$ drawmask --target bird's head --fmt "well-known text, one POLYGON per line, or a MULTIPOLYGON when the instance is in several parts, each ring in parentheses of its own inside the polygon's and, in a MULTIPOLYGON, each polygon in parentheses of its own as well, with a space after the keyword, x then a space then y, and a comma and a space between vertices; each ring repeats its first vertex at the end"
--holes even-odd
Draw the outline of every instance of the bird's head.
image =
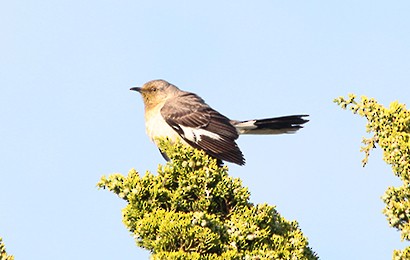
POLYGON ((179 89, 165 80, 153 80, 146 83, 141 87, 133 87, 129 90, 138 91, 142 96, 146 110, 148 108, 154 107, 159 104, 164 102, 168 99, 174 96, 174 93, 179 89))

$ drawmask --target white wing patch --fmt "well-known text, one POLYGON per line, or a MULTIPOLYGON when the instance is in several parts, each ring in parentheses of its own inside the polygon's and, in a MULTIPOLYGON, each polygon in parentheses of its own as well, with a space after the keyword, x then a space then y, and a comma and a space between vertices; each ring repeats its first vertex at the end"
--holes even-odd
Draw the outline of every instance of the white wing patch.
POLYGON ((221 140, 222 138, 217 134, 203 129, 197 128, 188 127, 180 125, 180 127, 183 131, 184 133, 184 137, 189 140, 194 142, 197 143, 202 140, 202 136, 206 136, 212 138, 212 139, 221 140))

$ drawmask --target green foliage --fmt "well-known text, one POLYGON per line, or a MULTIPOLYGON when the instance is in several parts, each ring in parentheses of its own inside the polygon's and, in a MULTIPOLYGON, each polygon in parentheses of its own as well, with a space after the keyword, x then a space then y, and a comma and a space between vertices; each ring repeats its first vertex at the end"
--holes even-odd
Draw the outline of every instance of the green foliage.
POLYGON ((407 247, 403 250, 394 250, 393 255, 393 260, 406 260, 410 259, 410 247, 407 247))
POLYGON ((14 256, 10 255, 7 254, 6 249, 1 237, 0 238, 0 260, 14 260, 14 256))
MULTIPOLYGON (((334 101, 345 109, 348 107, 354 112, 367 119, 368 122, 366 128, 367 132, 373 135, 369 138, 363 138, 363 144, 362 151, 366 153, 363 162, 363 166, 367 163, 371 148, 375 148, 377 144, 383 151, 383 160, 390 165, 395 175, 401 179, 403 185, 399 187, 389 187, 382 198, 386 205, 386 207, 383 211, 389 222, 390 226, 397 228, 401 233, 402 240, 410 241, 410 204, 409 200, 410 196, 410 111, 406 109, 406 105, 394 102, 387 108, 377 103, 377 101, 363 96, 360 102, 357 102, 355 95, 350 94, 347 99, 340 97, 334 101)), ((404 251, 394 251, 393 259, 410 259, 410 247, 407 247, 404 251)))
POLYGON ((129 203, 123 210, 123 221, 126 226, 134 235, 137 245, 153 252, 152 259, 317 259, 295 221, 290 222, 281 217, 274 207, 265 204, 255 205, 249 202, 250 193, 247 188, 243 187, 240 179, 229 177, 226 166, 220 167, 215 159, 209 157, 202 152, 178 143, 173 145, 165 141, 161 141, 160 147, 172 159, 164 166, 159 166, 157 175, 148 172, 142 177, 134 170, 129 171, 128 176, 116 174, 101 178, 98 187, 108 189, 129 203))

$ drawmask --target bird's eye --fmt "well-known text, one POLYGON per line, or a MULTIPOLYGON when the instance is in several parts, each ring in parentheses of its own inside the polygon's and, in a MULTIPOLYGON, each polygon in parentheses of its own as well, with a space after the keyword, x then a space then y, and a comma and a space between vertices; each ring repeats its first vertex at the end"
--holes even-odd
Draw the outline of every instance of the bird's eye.
POLYGON ((157 88, 155 87, 151 87, 151 89, 149 89, 153 92, 156 92, 157 90, 157 88))

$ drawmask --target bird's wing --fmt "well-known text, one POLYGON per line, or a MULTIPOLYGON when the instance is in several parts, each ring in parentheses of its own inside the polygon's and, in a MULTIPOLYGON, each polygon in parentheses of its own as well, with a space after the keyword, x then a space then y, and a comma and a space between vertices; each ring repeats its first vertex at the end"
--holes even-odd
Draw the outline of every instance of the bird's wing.
POLYGON ((187 92, 167 101, 161 109, 161 113, 166 122, 189 144, 195 148, 203 150, 208 154, 218 159, 235 163, 241 165, 245 163, 243 155, 235 141, 239 137, 236 128, 231 124, 229 119, 211 108, 199 97, 192 93, 187 92))

